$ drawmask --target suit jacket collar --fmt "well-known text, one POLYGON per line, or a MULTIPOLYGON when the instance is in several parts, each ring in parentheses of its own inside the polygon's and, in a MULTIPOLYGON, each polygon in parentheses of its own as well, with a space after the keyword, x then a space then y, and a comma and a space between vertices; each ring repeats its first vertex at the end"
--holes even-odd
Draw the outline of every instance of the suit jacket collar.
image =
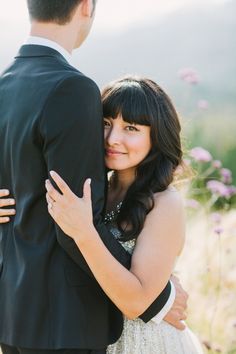
POLYGON ((46 46, 25 44, 21 47, 18 53, 15 57, 16 58, 36 57, 53 57, 68 64, 67 60, 66 60, 62 54, 61 54, 56 50, 46 46))

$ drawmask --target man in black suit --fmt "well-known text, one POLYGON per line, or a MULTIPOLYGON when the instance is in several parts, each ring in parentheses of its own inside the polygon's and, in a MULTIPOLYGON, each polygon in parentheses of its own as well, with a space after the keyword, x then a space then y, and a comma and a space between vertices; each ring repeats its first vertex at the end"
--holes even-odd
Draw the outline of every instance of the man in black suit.
MULTIPOLYGON (((31 19, 31 35, 26 44, 22 46, 14 61, 5 71, 0 78, 0 139, 1 143, 0 166, 0 185, 8 188, 16 200, 17 212, 12 222, 0 225, 0 343, 4 354, 29 354, 61 352, 86 354, 97 353, 105 353, 106 346, 118 339, 122 331, 122 315, 102 291, 73 240, 65 235, 54 223, 47 211, 44 182, 49 176, 49 170, 56 170, 67 182, 77 195, 81 196, 84 180, 88 177, 92 177, 94 223, 103 241, 112 254, 126 267, 130 267, 130 256, 109 233, 102 221, 106 180, 105 178, 102 115, 100 92, 95 83, 69 64, 71 51, 82 44, 89 32, 94 18, 95 0, 28 0, 28 6, 31 19)), ((144 321, 148 321, 164 307, 168 301, 171 291, 170 281, 159 297, 141 317, 144 321)), ((174 322, 180 320, 182 315, 175 316, 173 310, 169 318, 174 322)), ((184 292, 179 289, 177 298, 184 302, 184 292)))

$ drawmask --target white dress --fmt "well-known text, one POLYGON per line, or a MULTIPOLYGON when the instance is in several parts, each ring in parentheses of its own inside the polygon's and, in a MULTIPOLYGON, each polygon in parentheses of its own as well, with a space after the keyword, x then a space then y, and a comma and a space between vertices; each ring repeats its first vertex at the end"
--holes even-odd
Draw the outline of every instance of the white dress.
MULTIPOLYGON (((106 353, 109 354, 203 354, 203 351, 197 337, 193 334, 189 328, 187 328, 182 332, 164 321, 159 324, 151 320, 147 324, 140 319, 130 320, 124 316, 124 326, 122 334, 118 341, 108 347, 106 353)), ((120 234, 119 230, 115 227, 115 220, 121 206, 121 202, 117 207, 117 210, 107 214, 105 220, 106 223, 110 226, 110 230, 114 237, 119 238, 120 234)), ((131 240, 126 242, 119 241, 128 252, 132 253, 135 246, 135 240, 131 240)))

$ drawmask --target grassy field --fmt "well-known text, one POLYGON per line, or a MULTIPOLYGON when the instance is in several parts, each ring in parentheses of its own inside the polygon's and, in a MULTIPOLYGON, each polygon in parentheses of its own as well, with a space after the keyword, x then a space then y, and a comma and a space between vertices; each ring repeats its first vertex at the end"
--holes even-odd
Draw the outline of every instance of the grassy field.
POLYGON ((236 211, 232 211, 223 217, 221 226, 223 231, 221 235, 214 232, 211 218, 206 216, 203 211, 197 215, 188 219, 187 226, 187 234, 185 247, 177 265, 177 273, 190 295, 189 301, 188 322, 189 325, 199 337, 204 346, 206 353, 236 354, 236 308, 235 304, 236 294, 236 262, 235 258, 236 240, 236 211))

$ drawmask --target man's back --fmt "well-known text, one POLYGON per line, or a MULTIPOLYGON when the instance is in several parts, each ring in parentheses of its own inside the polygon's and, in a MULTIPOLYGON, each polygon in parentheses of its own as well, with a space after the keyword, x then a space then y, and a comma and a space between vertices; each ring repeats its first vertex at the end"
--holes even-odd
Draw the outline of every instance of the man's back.
MULTIPOLYGON (((74 105, 62 103, 64 97, 71 97, 73 103, 78 95, 79 102, 91 100, 90 111, 97 112, 94 117, 95 131, 100 129, 101 108, 99 103, 100 97, 96 85, 68 64, 60 54, 50 48, 30 45, 22 47, 20 55, 0 79, 0 132, 1 136, 0 183, 10 189, 16 201, 17 213, 12 223, 0 226, 0 262, 1 266, 0 289, 0 342, 15 346, 52 349, 61 348, 104 348, 109 341, 108 307, 112 305, 93 278, 88 276, 79 266, 75 264, 59 244, 57 238, 57 230, 47 211, 44 182, 48 176, 48 169, 55 165, 62 172, 73 167, 73 162, 78 163, 74 155, 68 156, 56 152, 54 146, 58 146, 58 152, 63 151, 59 145, 68 144, 68 136, 63 137, 63 128, 67 134, 71 130, 71 149, 76 155, 80 146, 80 141, 86 133, 81 122, 77 141, 73 138, 76 134, 70 110, 74 109, 74 105)), ((102 184, 103 180, 103 167, 101 141, 98 133, 97 145, 92 153, 100 149, 93 163, 102 184)), ((119 336, 122 328, 121 317, 117 312, 118 325, 115 337, 119 336)), ((78 120, 87 118, 78 113, 78 120)), ((103 188, 100 192, 100 206, 103 195, 103 188)), ((80 158, 81 168, 84 162, 80 158)), ((85 262, 81 255, 81 263, 85 262)), ((76 178, 76 173, 71 178, 76 178)))

